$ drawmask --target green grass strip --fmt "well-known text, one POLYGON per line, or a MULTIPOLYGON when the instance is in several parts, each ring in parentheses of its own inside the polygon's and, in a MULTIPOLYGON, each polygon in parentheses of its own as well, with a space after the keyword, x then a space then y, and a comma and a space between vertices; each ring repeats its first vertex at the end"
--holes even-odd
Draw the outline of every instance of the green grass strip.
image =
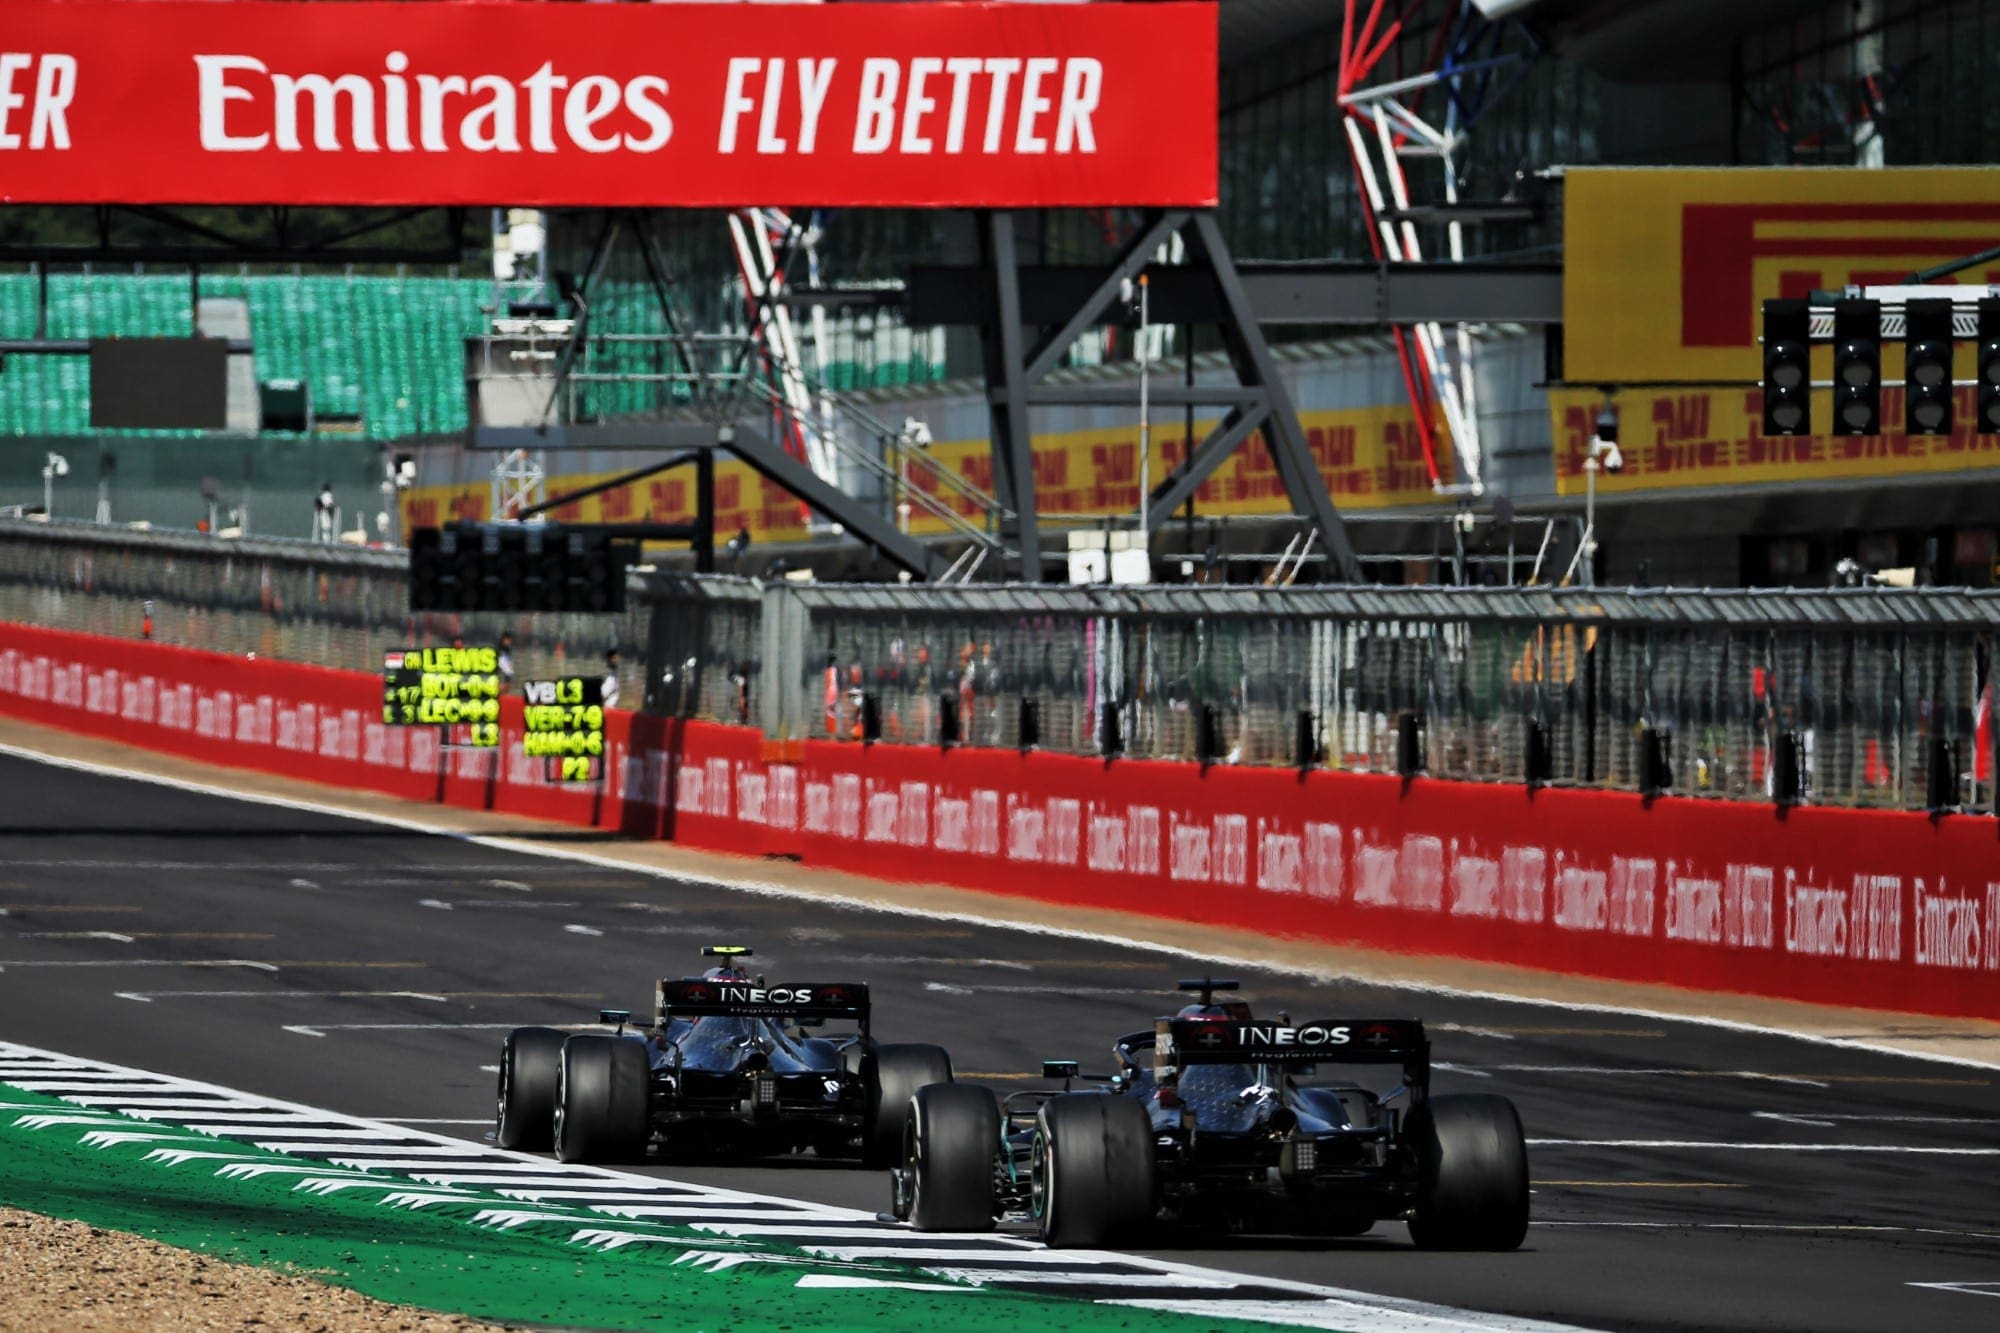
POLYGON ((1004 1292, 952 1283, 891 1262, 845 1263, 822 1260, 785 1246, 714 1237, 683 1227, 627 1221, 571 1207, 538 1204, 475 1189, 439 1186, 289 1157, 179 1127, 91 1110, 0 1084, 0 1203, 147 1237, 178 1248, 306 1275, 391 1302, 499 1321, 607 1329, 866 1331, 921 1328, 983 1333, 1026 1328, 1091 1330, 1144 1329, 1152 1333, 1267 1333, 1273 1325, 1092 1304, 1086 1299, 1004 1292), (644 1234, 648 1238, 608 1251, 572 1241, 577 1232, 592 1228, 644 1234), (867 1283, 918 1283, 944 1290, 908 1290, 867 1283), (859 1283, 835 1288, 799 1283, 859 1283))

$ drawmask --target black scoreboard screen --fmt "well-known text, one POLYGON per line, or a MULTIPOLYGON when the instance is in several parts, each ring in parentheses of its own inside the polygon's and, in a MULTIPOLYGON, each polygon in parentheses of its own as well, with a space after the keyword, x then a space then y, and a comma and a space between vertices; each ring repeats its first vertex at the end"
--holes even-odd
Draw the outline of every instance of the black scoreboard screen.
POLYGON ((502 691, 496 648, 454 648, 394 649, 385 651, 383 662, 383 721, 390 725, 467 727, 467 745, 495 748, 499 743, 500 696, 502 691))
POLYGON ((550 775, 557 781, 588 781, 594 779, 596 763, 605 753, 601 678, 567 677, 524 682, 524 753, 549 760, 550 775))

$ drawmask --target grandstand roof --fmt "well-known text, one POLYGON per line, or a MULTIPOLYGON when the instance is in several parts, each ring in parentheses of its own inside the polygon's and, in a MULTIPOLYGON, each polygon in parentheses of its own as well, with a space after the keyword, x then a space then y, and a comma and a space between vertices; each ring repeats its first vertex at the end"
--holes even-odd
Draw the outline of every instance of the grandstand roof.
POLYGON ((1589 0, 1473 0, 1486 17, 1516 19, 1526 24, 1558 53, 1613 77, 1642 83, 1726 77, 1734 37, 1772 27, 1806 13, 1831 7, 1835 0, 1589 0))

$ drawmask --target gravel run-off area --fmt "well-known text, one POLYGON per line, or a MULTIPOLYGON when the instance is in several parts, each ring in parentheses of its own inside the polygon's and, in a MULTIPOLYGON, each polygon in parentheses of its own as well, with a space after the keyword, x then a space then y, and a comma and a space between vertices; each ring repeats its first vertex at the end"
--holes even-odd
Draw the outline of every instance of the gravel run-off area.
POLYGON ((303 1276, 227 1262, 118 1232, 0 1206, 0 1330, 40 1333, 73 1330, 108 1333, 203 1333, 251 1329, 311 1333, 470 1333, 501 1327, 461 1317, 390 1304, 303 1276))

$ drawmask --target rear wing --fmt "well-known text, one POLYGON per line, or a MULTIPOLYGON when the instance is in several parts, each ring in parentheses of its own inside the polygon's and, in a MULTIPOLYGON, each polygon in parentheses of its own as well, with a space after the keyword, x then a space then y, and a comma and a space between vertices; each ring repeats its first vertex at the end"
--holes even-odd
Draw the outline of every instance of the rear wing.
POLYGON ((1428 1083, 1429 1045, 1421 1021, 1402 1019, 1320 1019, 1305 1022, 1161 1019, 1156 1023, 1155 1069, 1163 1079, 1184 1066, 1235 1063, 1378 1063, 1403 1065, 1407 1076, 1428 1083))
POLYGON ((835 1019, 852 1019, 866 1026, 871 1006, 865 983, 785 983, 771 984, 702 979, 660 980, 656 986, 656 1015, 662 1024, 671 1018, 715 1016, 766 1018, 796 1021, 835 1019))

